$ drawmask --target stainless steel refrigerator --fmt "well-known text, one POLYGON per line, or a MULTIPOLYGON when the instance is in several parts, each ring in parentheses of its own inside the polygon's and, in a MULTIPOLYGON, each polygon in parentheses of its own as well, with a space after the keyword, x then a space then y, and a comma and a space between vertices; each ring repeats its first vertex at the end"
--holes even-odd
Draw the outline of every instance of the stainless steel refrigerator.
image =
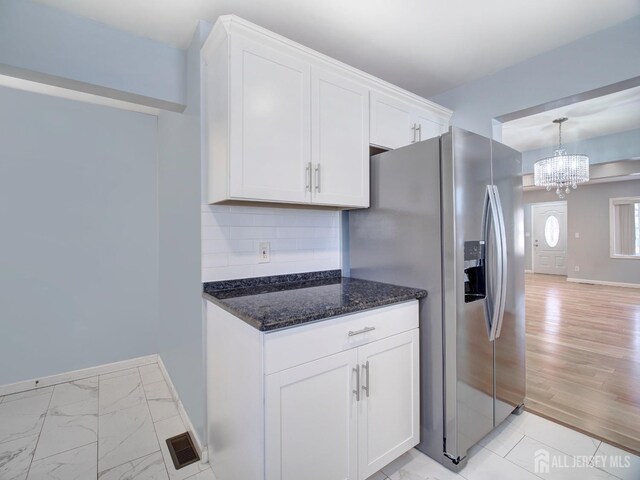
POLYGON ((350 275, 356 277, 427 289, 428 293, 420 308, 421 348, 421 441, 417 448, 453 470, 460 470, 466 462, 468 450, 515 411, 521 411, 525 394, 524 256, 521 153, 495 141, 454 127, 445 135, 371 157, 371 200, 369 209, 349 211, 350 275))

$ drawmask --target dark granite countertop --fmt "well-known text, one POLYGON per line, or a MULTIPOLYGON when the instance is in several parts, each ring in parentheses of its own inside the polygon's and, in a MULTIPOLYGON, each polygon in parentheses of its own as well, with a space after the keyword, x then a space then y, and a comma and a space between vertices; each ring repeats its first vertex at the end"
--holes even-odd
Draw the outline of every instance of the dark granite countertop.
POLYGON ((261 331, 270 331, 299 325, 332 317, 366 310, 425 297, 428 293, 423 290, 341 276, 341 270, 289 275, 204 283, 204 297, 261 331))

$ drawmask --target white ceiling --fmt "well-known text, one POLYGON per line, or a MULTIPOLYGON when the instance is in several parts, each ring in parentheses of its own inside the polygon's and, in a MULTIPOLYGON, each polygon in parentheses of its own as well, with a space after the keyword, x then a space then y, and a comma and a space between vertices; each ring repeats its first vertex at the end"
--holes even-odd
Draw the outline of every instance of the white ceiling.
POLYGON ((592 138, 636 129, 640 129, 640 86, 618 92, 575 103, 504 123, 502 127, 502 142, 520 151, 534 150, 554 145, 558 143, 558 125, 551 123, 555 118, 566 117, 570 119, 562 125, 563 143, 577 142, 592 138))
POLYGON ((209 0, 34 0, 39 3, 59 8, 135 34, 184 48, 188 45, 198 19, 214 22, 219 15, 233 13, 337 59, 426 97, 491 73, 625 20, 640 13, 640 0, 543 0, 527 1, 499 0, 209 0))

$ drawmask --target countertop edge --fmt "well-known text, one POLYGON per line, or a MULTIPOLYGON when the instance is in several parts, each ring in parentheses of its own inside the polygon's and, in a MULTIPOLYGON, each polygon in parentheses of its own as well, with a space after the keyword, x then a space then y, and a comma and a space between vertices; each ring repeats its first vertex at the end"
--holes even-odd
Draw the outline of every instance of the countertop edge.
POLYGON ((425 290, 418 290, 415 294, 402 296, 359 305, 355 307, 338 308, 329 314, 322 313, 317 315, 309 315, 283 321, 284 325, 275 324, 266 326, 260 321, 245 316, 231 308, 215 297, 205 292, 202 295, 205 300, 210 301, 214 304, 263 333, 267 333, 318 322, 342 316, 366 311, 402 303, 414 300, 419 300, 427 297, 429 293, 425 290))
POLYGON ((233 315, 237 318, 243 321, 257 330, 263 332, 262 324, 259 321, 242 316, 236 311, 230 308, 224 303, 215 297, 203 291, 202 296, 205 300, 209 301, 220 308, 229 313, 233 315))

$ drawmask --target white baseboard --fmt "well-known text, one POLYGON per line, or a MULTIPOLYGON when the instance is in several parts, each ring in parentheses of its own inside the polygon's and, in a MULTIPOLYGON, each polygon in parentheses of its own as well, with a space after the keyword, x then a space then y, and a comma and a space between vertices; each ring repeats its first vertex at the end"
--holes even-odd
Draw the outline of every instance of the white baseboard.
POLYGON ((526 269, 525 268, 524 273, 534 273, 533 270, 526 269))
POLYGON ((171 380, 170 376, 160 356, 158 354, 157 361, 158 365, 168 386, 174 401, 176 402, 180 416, 187 430, 196 444, 195 446, 200 456, 202 463, 208 463, 208 458, 206 446, 202 443, 180 399, 177 391, 171 380))
POLYGON ((634 283, 613 282, 607 281, 595 280, 575 278, 571 278, 567 277, 566 281, 575 283, 579 283, 601 285, 630 288, 640 288, 640 284, 634 283))
POLYGON ((23 392, 30 390, 87 378, 149 364, 157 363, 158 359, 158 355, 155 354, 146 356, 78 370, 48 376, 36 379, 28 380, 0 386, 0 396, 23 392))

